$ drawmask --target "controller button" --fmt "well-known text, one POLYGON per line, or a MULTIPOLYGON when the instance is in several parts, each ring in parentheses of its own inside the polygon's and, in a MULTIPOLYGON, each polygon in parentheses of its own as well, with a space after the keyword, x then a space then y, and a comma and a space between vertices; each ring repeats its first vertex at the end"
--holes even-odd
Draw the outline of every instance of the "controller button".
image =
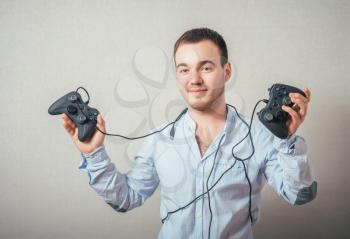
POLYGON ((78 120, 79 123, 81 124, 85 122, 86 121, 86 117, 83 115, 79 115, 78 120))
POLYGON ((99 114, 96 112, 94 112, 93 115, 96 116, 99 114))
POLYGON ((72 105, 68 105, 67 110, 68 113, 72 114, 76 114, 77 112, 77 108, 76 107, 72 105))
POLYGON ((289 97, 285 97, 282 99, 282 103, 285 105, 289 105, 293 103, 292 102, 290 98, 289 97))
POLYGON ((277 87, 276 86, 275 91, 279 91, 280 89, 280 87, 277 87))
POLYGON ((76 102, 77 99, 77 95, 75 94, 73 94, 69 96, 69 101, 73 103, 76 102))
POLYGON ((264 119, 269 122, 273 120, 273 115, 270 113, 268 112, 264 114, 264 119))
POLYGON ((282 97, 282 93, 280 92, 278 92, 277 95, 278 97, 282 97))
POLYGON ((272 105, 272 107, 278 107, 279 106, 277 102, 273 102, 272 105))

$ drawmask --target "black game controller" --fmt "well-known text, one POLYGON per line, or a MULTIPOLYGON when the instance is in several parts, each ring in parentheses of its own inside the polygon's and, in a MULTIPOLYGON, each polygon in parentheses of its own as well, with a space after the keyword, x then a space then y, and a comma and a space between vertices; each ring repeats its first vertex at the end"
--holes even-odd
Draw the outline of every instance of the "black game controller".
POLYGON ((269 99, 267 105, 258 113, 260 121, 275 135, 280 138, 284 139, 288 137, 288 129, 286 123, 289 117, 288 113, 282 110, 282 105, 285 105, 291 107, 294 105, 289 96, 289 93, 298 93, 304 96, 306 96, 304 92, 299 89, 292 86, 281 84, 274 84, 269 90, 269 99))
POLYGON ((84 102, 82 99, 80 94, 76 91, 72 91, 55 101, 48 109, 48 113, 52 115, 56 115, 64 113, 74 122, 78 129, 78 137, 81 142, 83 142, 91 138, 96 129, 98 110, 94 108, 88 107, 88 101, 84 102))

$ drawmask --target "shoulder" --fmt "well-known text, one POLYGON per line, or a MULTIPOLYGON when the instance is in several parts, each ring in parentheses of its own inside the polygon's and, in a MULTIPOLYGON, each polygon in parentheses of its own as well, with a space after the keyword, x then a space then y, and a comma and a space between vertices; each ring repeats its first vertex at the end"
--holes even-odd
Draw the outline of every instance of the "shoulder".
POLYGON ((233 112, 235 124, 235 127, 237 127, 241 130, 245 131, 245 133, 247 133, 250 126, 250 131, 252 136, 255 141, 260 139, 264 139, 265 140, 269 138, 273 137, 272 133, 261 123, 259 119, 255 118, 255 116, 252 120, 251 116, 246 116, 242 114, 237 112, 238 113, 233 112))
POLYGON ((170 133, 173 123, 171 122, 167 123, 164 123, 161 125, 154 128, 147 133, 143 139, 141 146, 137 154, 142 154, 140 155, 146 154, 150 155, 151 154, 155 154, 157 150, 160 146, 164 144, 164 142, 168 141, 170 137, 170 133))

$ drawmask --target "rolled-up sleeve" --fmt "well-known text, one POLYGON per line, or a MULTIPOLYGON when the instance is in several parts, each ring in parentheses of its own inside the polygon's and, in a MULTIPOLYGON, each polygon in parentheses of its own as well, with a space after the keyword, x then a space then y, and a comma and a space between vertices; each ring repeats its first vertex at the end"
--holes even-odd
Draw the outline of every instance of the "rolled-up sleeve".
POLYGON ((263 170, 265 177, 270 185, 275 189, 277 193, 290 203, 294 205, 302 205, 312 200, 316 197, 317 189, 317 183, 310 166, 307 155, 307 147, 304 137, 293 135, 286 139, 280 139, 276 137, 272 137, 272 146, 266 148, 270 149, 266 153, 264 161, 263 170))

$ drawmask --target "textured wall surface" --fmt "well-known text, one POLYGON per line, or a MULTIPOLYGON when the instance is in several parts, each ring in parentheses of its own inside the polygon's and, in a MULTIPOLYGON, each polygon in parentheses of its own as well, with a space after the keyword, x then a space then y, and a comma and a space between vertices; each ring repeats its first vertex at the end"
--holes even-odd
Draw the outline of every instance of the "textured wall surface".
MULTIPOLYGON (((275 81, 312 89, 312 98, 307 119, 298 132, 307 139, 311 165, 318 180, 318 197, 310 203, 296 208, 286 203, 268 186, 264 188, 260 223, 254 228, 256 238, 346 238, 349 230, 350 200, 348 171, 350 167, 349 132, 350 29, 350 1, 295 0, 187 1, 113 1, 83 0, 79 1, 1 0, 0 5, 0 186, 0 239, 74 238, 155 238, 161 226, 159 212, 159 189, 143 206, 125 214, 116 213, 90 189, 86 175, 78 170, 80 155, 64 131, 60 119, 47 114, 48 106, 60 96, 82 85, 89 90, 92 104, 104 114, 109 132, 138 135, 149 132, 153 127, 172 120, 184 105, 176 87, 172 58, 172 47, 177 38, 187 29, 205 26, 216 30, 224 36, 235 71, 226 94, 227 101, 235 105, 245 114, 250 114, 256 100, 267 96, 267 88, 275 81)), ((107 137, 105 145, 113 161, 122 172, 128 172, 134 154, 141 142, 129 142, 107 137)))

